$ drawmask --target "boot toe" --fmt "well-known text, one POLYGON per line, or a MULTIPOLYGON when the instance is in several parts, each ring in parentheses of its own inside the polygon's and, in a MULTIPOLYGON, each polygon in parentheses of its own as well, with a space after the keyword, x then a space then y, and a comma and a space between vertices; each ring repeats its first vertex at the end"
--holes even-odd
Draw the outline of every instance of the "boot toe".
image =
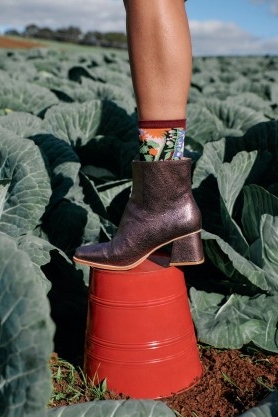
POLYGON ((73 259, 78 262, 79 261, 83 263, 87 263, 92 265, 97 264, 106 264, 108 261, 106 254, 107 251, 106 248, 107 245, 104 243, 98 243, 94 244, 86 245, 77 248, 73 259))
POLYGON ((83 245, 85 246, 81 246, 78 248, 76 250, 74 257, 79 259, 86 260, 94 260, 94 258, 96 254, 97 245, 83 245))

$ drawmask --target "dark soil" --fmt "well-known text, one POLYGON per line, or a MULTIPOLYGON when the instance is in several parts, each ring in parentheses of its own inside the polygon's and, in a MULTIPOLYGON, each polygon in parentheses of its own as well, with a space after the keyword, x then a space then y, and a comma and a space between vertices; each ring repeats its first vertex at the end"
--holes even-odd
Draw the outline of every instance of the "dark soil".
POLYGON ((166 400, 168 406, 178 411, 183 416, 189 417, 195 414, 199 417, 228 417, 237 416, 255 406, 277 386, 278 382, 278 355, 268 356, 258 352, 250 356, 238 350, 219 351, 214 349, 201 350, 201 358, 204 369, 203 377, 200 383, 187 392, 172 397, 166 400))
POLYGON ((21 39, 12 38, 4 36, 0 36, 0 48, 4 48, 11 49, 15 48, 18 49, 28 49, 36 47, 42 47, 43 45, 39 43, 32 41, 21 39))
MULTIPOLYGON (((203 376, 199 384, 184 392, 162 400, 172 409, 179 413, 184 417, 196 416, 201 417, 235 417, 255 406, 273 390, 278 388, 278 355, 271 355, 253 350, 219 350, 212 348, 200 347, 200 355, 204 370, 203 376)), ((82 374, 75 370, 74 385, 77 392, 83 391, 77 396, 72 388, 72 376, 68 380, 64 378, 59 382, 56 377, 58 366, 63 375, 68 375, 72 370, 60 361, 55 353, 49 362, 54 376, 53 383, 56 400, 51 402, 50 407, 59 406, 88 401, 95 399, 96 395, 86 388, 82 374), (60 399, 58 393, 63 393, 60 399)), ((129 398, 122 395, 118 395, 108 391, 100 399, 122 399, 129 398)))

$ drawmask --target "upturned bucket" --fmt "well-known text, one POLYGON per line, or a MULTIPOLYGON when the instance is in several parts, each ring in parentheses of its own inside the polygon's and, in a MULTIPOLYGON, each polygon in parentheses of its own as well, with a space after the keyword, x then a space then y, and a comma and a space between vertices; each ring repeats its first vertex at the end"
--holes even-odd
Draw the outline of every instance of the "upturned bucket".
POLYGON ((91 268, 90 277, 87 324, 84 363, 84 371, 87 376, 96 383, 106 378, 108 389, 118 394, 122 393, 132 398, 151 399, 166 397, 185 390, 196 384, 201 379, 202 369, 187 294, 183 272, 175 267, 166 267, 146 259, 140 266, 128 271, 114 271, 95 269, 91 268))

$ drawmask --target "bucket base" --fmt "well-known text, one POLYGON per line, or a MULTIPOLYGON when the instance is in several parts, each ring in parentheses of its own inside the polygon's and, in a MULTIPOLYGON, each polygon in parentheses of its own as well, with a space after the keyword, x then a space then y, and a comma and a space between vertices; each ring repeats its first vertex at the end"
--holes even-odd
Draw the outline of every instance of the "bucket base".
POLYGON ((152 399, 164 398, 186 390, 198 383, 202 374, 202 370, 193 323, 190 312, 183 272, 177 268, 164 266, 148 259, 134 269, 127 271, 114 271, 91 269, 88 308, 84 371, 87 376, 96 383, 106 378, 109 390, 119 394, 124 394, 133 398, 152 399))

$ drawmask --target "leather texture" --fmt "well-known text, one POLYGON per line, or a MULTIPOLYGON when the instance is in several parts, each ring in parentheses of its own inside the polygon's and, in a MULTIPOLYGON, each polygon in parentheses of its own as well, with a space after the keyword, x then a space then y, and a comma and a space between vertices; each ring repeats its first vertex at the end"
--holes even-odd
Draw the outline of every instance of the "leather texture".
POLYGON ((111 241, 107 242, 81 246, 76 251, 74 258, 76 262, 87 264, 93 267, 107 269, 129 269, 137 265, 156 249, 179 238, 201 230, 201 215, 191 191, 191 159, 185 158, 180 160, 146 162, 134 161, 132 165, 133 173, 133 185, 131 195, 124 212, 116 234, 111 241))
POLYGON ((201 232, 196 232, 173 242, 170 261, 170 266, 189 265, 194 265, 202 263, 204 260, 203 247, 201 237, 201 232))

